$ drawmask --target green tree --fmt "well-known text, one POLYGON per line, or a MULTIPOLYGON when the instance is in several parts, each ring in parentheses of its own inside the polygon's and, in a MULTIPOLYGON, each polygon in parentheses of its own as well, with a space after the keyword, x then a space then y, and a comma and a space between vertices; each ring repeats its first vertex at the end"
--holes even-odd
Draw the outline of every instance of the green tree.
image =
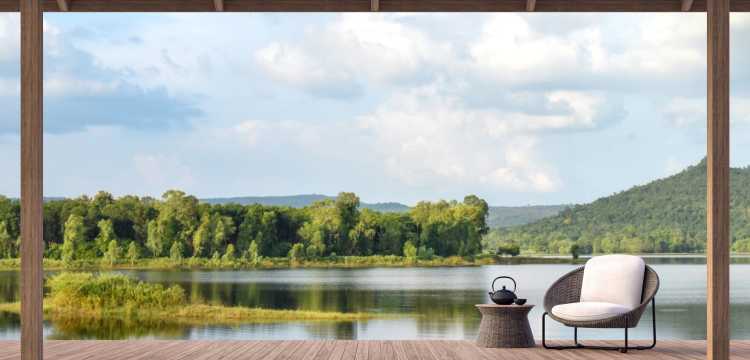
POLYGON ((202 257, 206 251, 212 237, 212 226, 210 217, 208 214, 204 214, 201 221, 200 225, 193 235, 193 257, 202 257))
POLYGON ((128 246, 126 256, 132 267, 136 263, 140 256, 140 252, 138 246, 135 241, 131 241, 128 246))
POLYGON ((212 244, 214 251, 223 252, 227 243, 229 239, 234 233, 235 228, 232 220, 230 217, 222 216, 217 216, 214 221, 213 242, 212 244))
POLYGON ((256 242, 252 241, 249 246, 247 250, 247 254, 246 256, 249 263, 253 265, 257 265, 260 259, 260 256, 258 252, 258 246, 256 242))
POLYGON ((163 254, 164 250, 164 242, 159 232, 158 225, 155 220, 148 221, 147 230, 147 246, 153 257, 159 257, 163 254))
POLYGON ((569 249, 569 253, 573 259, 578 259, 579 257, 579 248, 578 244, 574 243, 570 245, 569 249))
POLYGON ((222 261, 225 262, 231 262, 235 260, 235 249, 233 244, 228 244, 230 245, 227 245, 225 253, 222 257, 222 261))
POLYGON ((180 241, 175 241, 170 248, 170 259, 175 261, 179 261, 183 259, 183 252, 184 252, 182 244, 180 241))
POLYGON ((417 259, 418 251, 414 244, 410 242, 406 242, 404 245, 403 252, 403 256, 407 258, 413 259, 417 259))
POLYGON ((109 244, 108 243, 108 248, 104 255, 104 260, 109 263, 110 266, 114 266, 118 262, 120 258, 120 248, 116 240, 111 240, 109 244))
POLYGON ((14 241, 9 232, 7 224, 5 221, 0 221, 0 255, 4 258, 11 258, 15 256, 15 246, 14 241))
POLYGON ((65 224, 64 237, 61 257, 64 263, 69 264, 74 260, 79 258, 81 255, 81 249, 84 244, 85 238, 85 230, 82 216, 72 214, 68 219, 65 224))
POLYGON ((117 239, 114 230, 113 224, 111 220, 107 219, 102 219, 97 224, 99 231, 99 233, 95 239, 95 245, 99 254, 104 254, 108 251, 110 242, 114 240, 115 242, 117 239))
POLYGON ((288 254, 288 258, 289 257, 291 261, 298 261, 304 258, 305 254, 305 251, 304 246, 302 243, 298 243, 293 245, 288 254))
POLYGON ((335 201, 335 206, 338 212, 340 226, 339 228, 338 241, 335 247, 335 251, 340 254, 351 255, 355 254, 355 246, 350 240, 349 236, 350 232, 357 224, 359 217, 359 212, 358 208, 360 204, 360 200, 354 193, 348 192, 340 192, 335 201))

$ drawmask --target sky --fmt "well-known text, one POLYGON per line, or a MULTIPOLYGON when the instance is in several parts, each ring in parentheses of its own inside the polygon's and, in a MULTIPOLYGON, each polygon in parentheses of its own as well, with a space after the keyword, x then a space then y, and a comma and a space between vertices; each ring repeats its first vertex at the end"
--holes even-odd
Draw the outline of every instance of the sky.
MULTIPOLYGON (((118 196, 128 194, 158 196, 173 187, 201 197, 281 195, 354 191, 366 202, 460 199, 475 193, 493 205, 583 203, 677 172, 706 156, 706 14, 226 14, 46 14, 44 20, 45 196, 76 196, 106 190, 118 196)), ((17 14, 0 14, 0 194, 15 197, 19 194, 19 20, 17 14)), ((731 15, 732 164, 740 167, 750 162, 750 49, 750 15, 731 15)))

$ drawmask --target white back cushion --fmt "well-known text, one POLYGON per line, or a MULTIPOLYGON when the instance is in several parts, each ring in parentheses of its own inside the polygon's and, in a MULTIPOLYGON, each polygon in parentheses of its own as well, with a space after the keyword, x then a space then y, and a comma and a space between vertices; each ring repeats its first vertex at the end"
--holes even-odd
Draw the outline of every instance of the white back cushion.
POLYGON ((584 270, 581 292, 581 302, 604 302, 622 305, 632 309, 640 304, 642 293, 645 270, 645 262, 640 257, 629 255, 618 255, 596 256, 587 261, 584 270))

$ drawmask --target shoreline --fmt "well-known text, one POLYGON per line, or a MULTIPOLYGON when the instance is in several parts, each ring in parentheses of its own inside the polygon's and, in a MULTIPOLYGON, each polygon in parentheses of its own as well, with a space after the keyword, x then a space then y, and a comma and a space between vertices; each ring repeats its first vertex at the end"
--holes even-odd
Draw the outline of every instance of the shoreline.
MULTIPOLYGON (((201 258, 190 258, 179 260, 174 260, 167 258, 141 259, 134 262, 120 262, 113 265, 95 260, 77 261, 69 265, 57 260, 44 258, 44 268, 49 271, 70 270, 78 271, 89 270, 264 270, 287 269, 347 269, 370 268, 420 268, 443 267, 469 267, 491 265, 569 264, 584 264, 590 257, 598 255, 582 255, 575 260, 569 256, 553 255, 524 255, 512 257, 506 256, 482 255, 474 257, 435 257, 429 260, 408 258, 388 255, 356 256, 317 259, 311 260, 292 260, 288 258, 265 258, 258 262, 252 263, 244 259, 228 260, 221 260, 201 258)), ((705 264, 705 254, 637 254, 652 264, 705 264)), ((0 259, 0 271, 20 271, 20 259, 0 259)), ((731 264, 750 264, 750 254, 731 254, 731 264)))

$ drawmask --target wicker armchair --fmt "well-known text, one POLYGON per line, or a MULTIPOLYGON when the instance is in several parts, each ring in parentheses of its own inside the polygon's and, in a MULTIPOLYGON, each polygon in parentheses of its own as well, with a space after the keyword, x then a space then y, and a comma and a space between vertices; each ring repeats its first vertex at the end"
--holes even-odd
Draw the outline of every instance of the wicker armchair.
POLYGON ((548 349, 564 349, 587 348, 610 350, 618 350, 624 353, 629 349, 643 350, 653 348, 656 343, 655 296, 659 287, 659 278, 656 272, 649 266, 645 266, 645 271, 640 305, 625 313, 607 318, 589 321, 576 321, 562 318, 553 314, 552 308, 558 305, 580 302, 584 271, 583 266, 566 274, 556 281, 547 291, 544 298, 544 313, 542 317, 542 345, 548 349), (577 328, 624 328, 624 347, 586 346, 578 342, 577 328), (653 343, 648 346, 628 346, 628 329, 636 327, 642 315, 645 311, 650 302, 652 306, 652 327, 653 343), (547 346, 545 335, 545 320, 547 316, 567 326, 574 328, 574 346, 547 346))

